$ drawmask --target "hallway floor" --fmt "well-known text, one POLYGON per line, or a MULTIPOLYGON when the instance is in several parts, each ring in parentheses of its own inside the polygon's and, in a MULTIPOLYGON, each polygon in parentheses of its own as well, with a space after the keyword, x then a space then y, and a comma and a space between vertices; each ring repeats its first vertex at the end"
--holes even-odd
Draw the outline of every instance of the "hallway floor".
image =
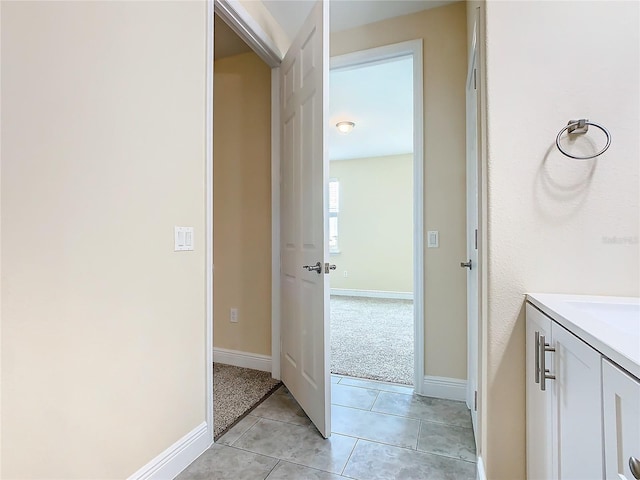
POLYGON ((329 440, 323 439, 286 388, 282 387, 233 428, 178 476, 179 480, 223 479, 236 480, 328 480, 346 478, 365 480, 386 479, 474 480, 476 476, 475 449, 470 414, 464 403, 416 396, 409 387, 332 375, 332 434, 329 440))

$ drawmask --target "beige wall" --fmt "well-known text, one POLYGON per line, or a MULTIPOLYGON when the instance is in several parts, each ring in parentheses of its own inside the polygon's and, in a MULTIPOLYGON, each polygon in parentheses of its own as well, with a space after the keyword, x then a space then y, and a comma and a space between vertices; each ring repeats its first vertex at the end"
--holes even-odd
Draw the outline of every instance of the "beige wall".
POLYGON ((204 2, 1 2, 2 80, 2 253, 2 478, 126 478, 205 420, 205 270, 204 266, 205 66, 206 7, 204 2), (173 253, 173 225, 194 225, 196 251, 173 253))
MULTIPOLYGON (((488 479, 525 478, 525 324, 523 300, 524 292, 541 292, 640 296, 639 200, 640 196, 639 160, 640 102, 639 94, 640 74, 639 3, 626 2, 496 2, 486 4, 488 156, 488 287, 487 412, 484 425, 487 430, 485 457, 488 479), (593 161, 575 161, 561 155, 555 147, 555 136, 568 120, 584 116, 609 128, 613 138, 609 151, 593 161)), ((592 149, 585 142, 591 139, 597 148, 603 144, 603 137, 591 128, 587 136, 575 142, 584 154, 592 149)))
POLYGON ((424 184, 425 192, 425 230, 438 230, 440 234, 440 249, 424 249, 425 259, 425 375, 466 379, 466 272, 458 266, 466 256, 465 228, 465 84, 467 63, 466 46, 466 8, 463 2, 449 5, 333 34, 331 38, 331 56, 414 39, 423 38, 424 82, 424 138, 425 160, 424 184))
POLYGON ((340 181, 339 240, 339 254, 332 254, 331 259, 338 267, 331 279, 331 288, 400 292, 413 292, 413 156, 408 154, 391 156, 334 161, 330 162, 330 177, 340 181), (348 277, 343 276, 344 271, 348 271, 348 277))
POLYGON ((214 347, 267 355, 271 355, 271 106, 271 70, 255 53, 251 52, 215 61, 214 74, 214 229, 214 347), (238 324, 229 322, 231 307, 238 308, 239 318, 238 324))

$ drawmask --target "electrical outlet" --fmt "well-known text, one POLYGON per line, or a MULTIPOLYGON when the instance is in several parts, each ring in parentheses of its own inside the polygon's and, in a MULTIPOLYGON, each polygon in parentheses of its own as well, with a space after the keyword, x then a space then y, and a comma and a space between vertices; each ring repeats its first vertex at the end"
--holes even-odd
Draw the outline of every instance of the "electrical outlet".
POLYGON ((347 278, 348 276, 348 271, 344 270, 343 273, 343 277, 347 278))
POLYGON ((236 308, 231 308, 230 311, 230 322, 233 323, 237 323, 238 321, 238 309, 236 308))

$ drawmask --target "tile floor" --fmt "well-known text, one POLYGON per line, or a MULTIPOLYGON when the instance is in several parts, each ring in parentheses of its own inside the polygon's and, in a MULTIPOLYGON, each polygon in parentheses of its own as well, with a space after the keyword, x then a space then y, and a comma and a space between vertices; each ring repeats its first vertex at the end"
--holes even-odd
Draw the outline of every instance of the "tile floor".
POLYGON ((332 375, 332 436, 324 440, 286 389, 282 387, 228 432, 215 444, 178 476, 179 480, 227 479, 232 480, 332 480, 347 478, 363 480, 389 479, 435 479, 476 480, 475 447, 470 415, 465 403, 415 396, 409 387, 332 375))

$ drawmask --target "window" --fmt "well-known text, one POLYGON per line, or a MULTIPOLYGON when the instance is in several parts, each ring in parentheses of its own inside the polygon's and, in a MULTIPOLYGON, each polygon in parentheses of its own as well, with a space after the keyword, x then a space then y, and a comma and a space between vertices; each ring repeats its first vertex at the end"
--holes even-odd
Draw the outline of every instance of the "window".
POLYGON ((339 180, 335 179, 330 179, 329 184, 329 253, 339 253, 338 242, 338 224, 339 202, 339 180))

